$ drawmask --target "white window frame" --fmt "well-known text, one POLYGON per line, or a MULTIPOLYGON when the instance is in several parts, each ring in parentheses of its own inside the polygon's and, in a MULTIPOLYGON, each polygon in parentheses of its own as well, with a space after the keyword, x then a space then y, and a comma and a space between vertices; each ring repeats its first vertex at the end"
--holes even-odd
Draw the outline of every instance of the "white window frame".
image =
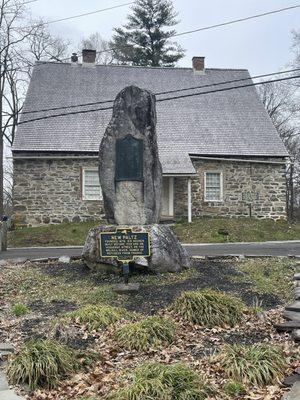
POLYGON ((99 198, 97 199, 90 199, 86 197, 85 188, 85 173, 88 172, 94 171, 98 171, 98 169, 96 168, 90 168, 86 167, 88 168, 82 168, 82 199, 86 201, 102 201, 103 199, 102 191, 100 185, 100 191, 99 198))
POLYGON ((223 172, 219 170, 210 170, 204 172, 204 201, 208 203, 222 203, 223 201, 223 172), (219 174, 220 176, 220 199, 216 200, 207 199, 207 195, 206 178, 207 174, 219 174))

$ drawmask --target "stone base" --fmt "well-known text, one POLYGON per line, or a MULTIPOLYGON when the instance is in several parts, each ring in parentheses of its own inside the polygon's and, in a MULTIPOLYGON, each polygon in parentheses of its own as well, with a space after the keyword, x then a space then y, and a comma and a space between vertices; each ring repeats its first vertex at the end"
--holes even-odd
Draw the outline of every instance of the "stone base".
POLYGON ((117 293, 118 294, 134 294, 138 292, 140 288, 140 285, 138 284, 133 283, 130 283, 126 284, 119 284, 113 287, 113 291, 117 293))
MULTIPOLYGON (((149 232, 151 243, 151 256, 147 258, 141 257, 136 259, 131 265, 139 267, 141 266, 150 271, 155 272, 181 272, 183 269, 191 267, 191 261, 186 251, 182 246, 174 233, 168 226, 155 224, 156 225, 138 226, 126 226, 121 228, 130 228, 135 232, 149 232)), ((99 237, 100 232, 114 232, 121 226, 112 225, 108 226, 99 226, 90 230, 88 234, 82 254, 82 258, 88 267, 93 270, 103 269, 103 265, 108 265, 112 266, 112 270, 116 270, 119 265, 118 261, 114 259, 101 258, 100 253, 100 242, 99 237)))

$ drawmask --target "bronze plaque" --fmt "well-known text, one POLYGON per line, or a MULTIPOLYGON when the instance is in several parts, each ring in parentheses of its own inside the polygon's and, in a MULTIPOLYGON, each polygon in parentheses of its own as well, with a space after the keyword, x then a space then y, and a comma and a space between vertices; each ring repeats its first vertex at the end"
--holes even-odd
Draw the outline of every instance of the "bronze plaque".
POLYGON ((116 181, 143 181, 143 140, 139 139, 135 139, 132 135, 128 135, 123 139, 117 139, 116 144, 116 166, 115 177, 116 181))

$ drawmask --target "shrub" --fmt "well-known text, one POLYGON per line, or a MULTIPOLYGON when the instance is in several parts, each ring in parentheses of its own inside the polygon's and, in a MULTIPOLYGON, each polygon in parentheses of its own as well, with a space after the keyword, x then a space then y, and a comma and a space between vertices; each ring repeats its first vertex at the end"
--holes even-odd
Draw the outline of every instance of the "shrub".
POLYGON ((129 315, 127 311, 123 309, 105 305, 97 304, 99 305, 88 305, 67 314, 67 315, 72 321, 88 325, 87 326, 88 330, 93 330, 101 328, 105 328, 110 325, 129 315))
POLYGON ((243 385, 241 383, 232 381, 228 381, 223 387, 224 393, 230 396, 234 396, 236 397, 244 394, 245 393, 245 389, 243 385))
POLYGON ((108 396, 109 400, 194 400, 205 400, 211 392, 208 386, 200 375, 192 370, 185 364, 166 365, 158 363, 145 363, 138 367, 131 376, 125 376, 125 381, 121 388, 108 396))
POLYGON ((157 347, 165 343, 171 343, 173 340, 175 329, 174 323, 169 319, 156 316, 152 316, 144 319, 138 322, 128 324, 118 329, 115 334, 118 344, 131 350, 143 351, 148 349, 151 347, 157 347))
POLYGON ((30 341, 25 343, 20 349, 19 353, 15 355, 8 365, 7 373, 10 381, 15 384, 28 384, 31 390, 33 390, 39 386, 46 386, 50 388, 54 387, 57 383, 60 377, 68 374, 72 372, 76 369, 76 364, 74 354, 69 348, 54 341, 46 340, 41 340, 39 341, 30 341))
POLYGON ((221 366, 227 373, 228 377, 244 383, 260 386, 271 384, 276 379, 282 379, 287 365, 286 364, 283 354, 282 349, 278 347, 265 344, 256 344, 248 346, 242 345, 228 345, 224 347, 223 352, 216 356, 221 366))
POLYGON ((244 307, 243 303, 236 298, 227 294, 205 289, 207 290, 191 291, 182 293, 178 298, 177 297, 171 306, 171 308, 174 312, 190 323, 202 325, 210 328, 217 326, 221 327, 227 325, 233 326, 242 321, 243 316, 242 312, 244 307))
POLYGON ((16 303, 18 304, 14 304, 11 309, 12 314, 13 314, 18 317, 21 316, 25 315, 28 311, 28 310, 27 306, 21 303, 16 303))

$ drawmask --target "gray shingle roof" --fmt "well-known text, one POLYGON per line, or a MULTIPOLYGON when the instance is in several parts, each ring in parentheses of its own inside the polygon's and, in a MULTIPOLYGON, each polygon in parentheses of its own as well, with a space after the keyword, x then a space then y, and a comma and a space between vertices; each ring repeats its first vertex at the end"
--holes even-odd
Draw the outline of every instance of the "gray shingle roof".
MULTIPOLYGON (((254 87, 234 90, 157 103, 157 126, 160 156, 164 173, 193 173, 194 169, 188 154, 224 156, 259 156, 282 157, 287 155, 286 150, 258 97, 254 87)), ((136 85, 154 92, 164 91, 249 77, 248 70, 207 69, 205 75, 195 74, 191 68, 156 68, 117 66, 103 66, 87 67, 56 63, 38 63, 34 69, 23 111, 28 111, 114 99, 120 90, 129 85, 136 85)), ((103 134, 111 116, 111 110, 91 113, 66 116, 32 122, 19 126, 13 147, 13 151, 28 151, 97 152, 103 134)), ((23 115, 21 120, 53 114, 61 113, 61 111, 47 112, 23 115)), ((100 105, 64 110, 66 112, 102 107, 100 105)), ((200 90, 218 89, 224 85, 200 90)), ((175 94, 157 97, 164 98, 175 94)))

